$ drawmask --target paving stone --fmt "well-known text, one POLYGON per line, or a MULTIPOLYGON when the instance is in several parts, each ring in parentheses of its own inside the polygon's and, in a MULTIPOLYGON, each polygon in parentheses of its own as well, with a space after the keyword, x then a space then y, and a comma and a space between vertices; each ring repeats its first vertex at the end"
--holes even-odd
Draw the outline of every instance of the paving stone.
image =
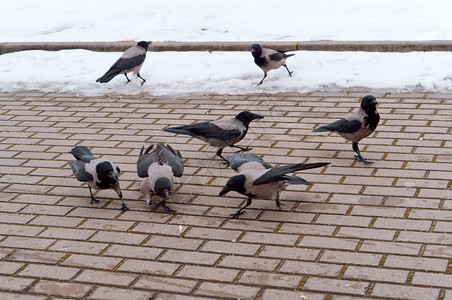
POLYGON ((93 286, 88 284, 83 284, 67 282, 63 282, 46 280, 41 280, 34 286, 33 286, 30 292, 38 293, 48 295, 53 295, 65 297, 75 297, 82 298, 91 290, 93 286))
POLYGON ((17 249, 14 253, 10 255, 7 259, 11 261, 28 262, 40 263, 51 264, 55 264, 59 262, 65 255, 64 253, 49 251, 27 250, 23 249, 17 249))
POLYGON ((387 298, 391 297, 401 299, 437 299, 439 293, 439 289, 410 286, 397 285, 393 284, 380 283, 376 283, 374 287, 371 295, 375 297, 382 297, 387 298))
POLYGON ((381 241, 364 241, 359 250, 361 252, 368 252, 388 254, 389 253, 397 254, 418 255, 421 248, 421 244, 409 243, 400 243, 381 241))
POLYGON ((448 260, 444 259, 423 258, 415 257, 404 256, 394 255, 388 255, 383 266, 393 268, 400 268, 416 270, 427 270, 434 271, 445 272, 448 264, 448 260))
POLYGON ((202 251, 218 253, 232 254, 245 255, 253 255, 257 252, 260 247, 260 245, 245 243, 226 242, 218 241, 207 241, 200 250, 202 251))
POLYGON ((383 256, 382 255, 354 252, 347 252, 330 250, 326 250, 320 259, 321 262, 327 262, 345 264, 350 264, 355 265, 353 264, 361 265, 378 266, 383 256))
POLYGON ((97 256, 77 254, 73 254, 70 256, 61 263, 61 265, 66 266, 83 267, 87 268, 106 269, 108 270, 113 268, 120 263, 122 259, 120 258, 97 256))
POLYGON ((162 262, 150 261, 134 259, 127 259, 117 270, 132 272, 134 273, 147 274, 168 275, 172 275, 180 266, 180 264, 174 263, 162 262))
POLYGON ((64 280, 68 281, 78 273, 80 269, 55 266, 36 264, 30 264, 20 271, 18 275, 24 276, 42 278, 47 278, 59 280, 64 280))
POLYGON ((254 298, 259 290, 259 288, 253 287, 227 284, 208 282, 203 282, 195 292, 196 295, 203 295, 217 297, 221 297, 243 299, 249 299, 254 298))
POLYGON ((192 266, 188 265, 183 267, 181 271, 177 275, 178 277, 191 278, 195 279, 208 280, 220 281, 227 282, 232 282, 236 278, 240 271, 231 269, 217 267, 213 268, 212 267, 192 266))
POLYGON ((111 272, 92 270, 85 270, 75 278, 75 281, 80 282, 86 282, 96 284, 105 284, 119 286, 127 286, 138 277, 136 275, 126 274, 115 272, 111 272))
POLYGON ((220 256, 219 254, 205 253, 188 251, 178 250, 174 250, 172 249, 167 251, 164 255, 160 257, 160 261, 180 262, 196 264, 213 265, 217 261, 220 256))
POLYGON ((311 262, 299 261, 286 260, 280 269, 279 272, 283 273, 287 273, 305 275, 317 275, 322 276, 335 277, 339 275, 341 271, 342 266, 338 264, 318 263, 311 262))
POLYGON ((351 294, 358 295, 364 295, 370 283, 356 281, 340 280, 335 279, 323 278, 310 277, 307 281, 303 287, 303 290, 323 290, 324 292, 337 293, 351 294))
POLYGON ((5 287, 10 291, 22 291, 32 284, 34 280, 32 279, 20 278, 4 276, 0 276, 0 286, 5 287))
POLYGON ((161 291, 169 291, 177 293, 190 293, 197 283, 198 282, 194 280, 171 278, 160 277, 146 276, 141 276, 140 278, 133 286, 140 289, 152 290, 161 291))
POLYGON ((220 262, 219 266, 243 269, 254 270, 274 271, 280 261, 276 259, 260 258, 242 256, 234 255, 231 255, 224 257, 222 261, 220 262))
POLYGON ((344 278, 360 279, 370 281, 384 282, 401 283, 405 283, 410 272, 406 270, 393 269, 381 268, 376 268, 360 266, 349 266, 344 274, 344 278))
POLYGON ((99 286, 87 299, 105 299, 111 300, 134 299, 151 299, 155 293, 151 291, 142 291, 126 289, 122 289, 113 287, 109 287, 99 286))

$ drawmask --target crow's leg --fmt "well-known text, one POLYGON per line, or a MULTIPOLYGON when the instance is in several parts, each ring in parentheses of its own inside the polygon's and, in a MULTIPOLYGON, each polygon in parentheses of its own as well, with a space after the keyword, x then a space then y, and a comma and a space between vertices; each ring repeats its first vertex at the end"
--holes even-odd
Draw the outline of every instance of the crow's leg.
POLYGON ((128 84, 131 80, 128 78, 127 73, 124 73, 125 76, 127 80, 127 82, 128 84))
POLYGON ((288 72, 289 76, 292 77, 292 75, 293 71, 290 71, 285 63, 284 66, 288 72))
POLYGON ((236 148, 241 149, 236 152, 237 153, 247 151, 249 151, 253 149, 249 147, 244 147, 233 145, 229 147, 233 147, 236 148))
POLYGON ((141 84, 142 85, 147 81, 139 75, 141 74, 138 73, 137 76, 138 77, 143 80, 141 84))
POLYGON ((232 216, 231 219, 237 219, 240 215, 244 213, 243 210, 244 209, 249 206, 252 202, 252 198, 250 196, 247 200, 247 202, 245 206, 239 209, 236 213, 231 215, 232 216))
POLYGON ((366 160, 361 154, 358 145, 358 143, 354 142, 353 141, 352 146, 353 150, 358 154, 354 156, 356 157, 358 161, 362 162, 367 165, 367 164, 371 164, 374 162, 366 160))
POLYGON ((100 201, 98 199, 94 198, 92 191, 90 186, 88 185, 90 193, 91 199, 91 200, 90 204, 95 203, 99 203, 100 201))
POLYGON ((224 157, 222 156, 222 152, 224 148, 219 148, 216 153, 218 157, 219 156, 222 160, 223 159, 225 164, 229 165, 229 161, 224 157))
POLYGON ((120 199, 122 202, 121 212, 122 211, 126 211, 130 209, 126 206, 124 201, 123 198, 122 192, 117 193, 119 194, 120 199))
POLYGON ((265 72, 264 71, 264 76, 261 81, 257 84, 257 86, 261 85, 266 77, 267 77, 267 73, 265 72))
POLYGON ((281 204, 279 200, 280 193, 278 192, 275 201, 276 199, 276 204, 279 209, 280 211, 281 209, 281 204))
POLYGON ((166 205, 166 201, 162 201, 161 204, 164 209, 165 209, 168 214, 176 213, 176 210, 172 210, 171 208, 166 205))

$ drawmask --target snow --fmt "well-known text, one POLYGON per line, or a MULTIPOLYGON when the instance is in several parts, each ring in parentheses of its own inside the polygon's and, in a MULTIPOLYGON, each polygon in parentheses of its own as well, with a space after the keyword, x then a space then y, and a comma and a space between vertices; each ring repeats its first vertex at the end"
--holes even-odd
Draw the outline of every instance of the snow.
POLYGON ((164 1, 122 0, 95 1, 91 0, 64 1, 52 0, 29 0, 9 1, 3 0, 2 5, 2 26, 0 26, 0 41, 60 41, 107 41, 130 40, 179 41, 250 41, 254 40, 275 41, 342 40, 431 40, 452 38, 452 3, 448 0, 287 0, 274 1, 252 0, 230 0, 226 1, 212 0, 168 0, 164 1))
MULTIPOLYGON (((249 0, 209 1, 205 0, 141 1, 86 1, 25 0, 2 2, 2 24, 0 31, 0 42, 28 41, 32 42, 148 40, 160 41, 285 41, 332 40, 452 40, 452 2, 444 0, 394 0, 390 1, 376 0, 282 0, 277 2, 249 0)), ((188 93, 206 94, 219 93, 233 94, 264 93, 322 90, 339 90, 351 87, 363 87, 372 90, 399 91, 422 90, 450 92, 452 84, 452 53, 442 52, 382 53, 347 52, 318 52, 298 51, 286 61, 289 69, 294 71, 292 79, 284 68, 268 72, 268 77, 261 86, 256 86, 263 76, 262 71, 255 65, 249 52, 149 52, 140 74, 148 81, 141 87, 141 79, 134 79, 128 85, 121 74, 105 85, 95 82, 122 53, 100 53, 81 50, 68 50, 59 52, 29 51, 0 55, 0 91, 39 90, 51 92, 67 92, 89 95, 149 93, 155 95, 180 95, 188 93)))

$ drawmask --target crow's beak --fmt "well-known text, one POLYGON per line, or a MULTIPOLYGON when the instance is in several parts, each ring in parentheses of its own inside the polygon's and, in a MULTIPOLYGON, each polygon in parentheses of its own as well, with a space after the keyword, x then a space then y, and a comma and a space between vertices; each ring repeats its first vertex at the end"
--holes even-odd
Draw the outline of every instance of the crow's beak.
POLYGON ((226 186, 220 191, 219 196, 222 196, 232 190, 228 187, 230 186, 226 186))
POLYGON ((168 189, 164 189, 163 192, 164 199, 168 199, 169 197, 169 190, 168 189))
POLYGON ((114 184, 118 181, 118 177, 114 175, 112 175, 114 174, 110 172, 107 174, 107 178, 110 179, 108 180, 114 184))
POLYGON ((374 98, 370 104, 376 104, 374 105, 378 104, 378 101, 375 99, 374 98))
POLYGON ((254 120, 255 119, 261 119, 265 117, 263 116, 258 114, 254 114, 254 112, 252 116, 254 120))

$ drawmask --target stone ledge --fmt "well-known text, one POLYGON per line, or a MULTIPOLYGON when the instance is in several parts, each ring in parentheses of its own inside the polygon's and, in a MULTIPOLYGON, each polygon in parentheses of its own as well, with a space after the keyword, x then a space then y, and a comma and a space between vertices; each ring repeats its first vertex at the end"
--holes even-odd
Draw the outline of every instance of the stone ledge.
MULTIPOLYGON (((249 51, 251 43, 260 43, 263 47, 267 47, 277 49, 281 51, 295 51, 299 50, 312 51, 353 51, 376 52, 402 52, 425 51, 452 51, 452 41, 447 40, 421 41, 337 41, 324 40, 320 41, 307 41, 267 42, 262 41, 234 42, 154 42, 149 46, 149 51, 159 52, 166 51, 249 51)), ((32 50, 59 51, 59 50, 82 49, 103 52, 121 52, 137 43, 133 41, 119 41, 117 42, 6 42, 0 43, 0 55, 13 52, 32 50)))

